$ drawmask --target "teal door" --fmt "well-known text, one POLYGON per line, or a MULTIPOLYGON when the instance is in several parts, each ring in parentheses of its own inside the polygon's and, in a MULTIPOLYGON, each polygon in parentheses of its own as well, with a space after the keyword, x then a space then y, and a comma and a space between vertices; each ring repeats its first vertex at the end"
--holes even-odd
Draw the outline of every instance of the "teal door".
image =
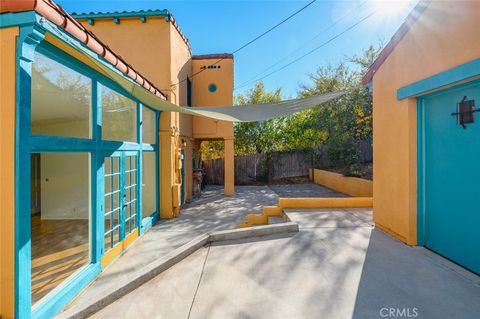
POLYGON ((419 212, 423 217, 423 221, 418 224, 424 228, 418 230, 423 233, 425 246, 451 260, 475 272, 480 274, 480 113, 474 113, 474 123, 465 124, 465 128, 459 124, 457 116, 451 114, 457 112, 457 104, 463 100, 474 100, 475 108, 480 108, 480 82, 472 83, 431 95, 423 98, 423 140, 418 145, 423 147, 423 165, 419 162, 419 169, 423 173, 420 197, 423 190, 423 208, 419 212))
POLYGON ((185 204, 186 197, 185 194, 185 155, 185 151, 183 148, 181 151, 181 173, 182 184, 181 182, 181 203, 182 205, 185 204))
POLYGON ((104 193, 104 255, 102 259, 102 265, 106 265, 124 249, 133 240, 138 236, 137 228, 138 218, 138 175, 138 154, 134 151, 128 152, 115 152, 104 157, 104 180, 105 184, 104 193))

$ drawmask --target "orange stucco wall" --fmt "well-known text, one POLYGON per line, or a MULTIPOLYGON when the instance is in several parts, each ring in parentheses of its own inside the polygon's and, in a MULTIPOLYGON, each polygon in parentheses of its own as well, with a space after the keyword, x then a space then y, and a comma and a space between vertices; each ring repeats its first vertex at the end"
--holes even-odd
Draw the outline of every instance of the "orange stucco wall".
MULTIPOLYGON (((193 89, 193 98, 192 102, 193 106, 229 106, 233 105, 233 87, 234 69, 233 58, 226 58, 213 57, 209 58, 195 58, 193 61, 193 74, 196 74, 192 81, 193 89), (214 83, 216 86, 216 92, 209 92, 209 86, 214 83), (207 68, 212 65, 215 68, 207 68), (202 72, 202 66, 206 68, 202 72)), ((202 117, 194 117, 193 122, 193 138, 203 140, 224 140, 224 159, 225 163, 224 168, 225 172, 224 177, 224 194, 230 196, 234 194, 234 142, 233 123, 224 121, 214 120, 202 117)))
POLYGON ((143 24, 138 17, 121 19, 119 24, 113 23, 113 18, 103 19, 95 19, 94 25, 90 25, 84 20, 79 20, 86 28, 92 31, 114 51, 124 58, 137 70, 148 79, 161 89, 169 88, 170 84, 170 47, 164 43, 169 43, 170 39, 170 23, 165 21, 164 17, 149 17, 143 24))
POLYGON ((399 101, 396 97, 396 89, 480 57, 480 28, 478 28, 478 18, 480 14, 480 1, 448 1, 434 0, 377 71, 373 79, 373 152, 374 170, 374 218, 376 225, 409 244, 415 245, 417 241, 417 179, 416 120, 416 97, 399 101))
MULTIPOLYGON (((234 74, 233 63, 233 59, 227 57, 215 65, 222 68, 207 69, 196 75, 193 79, 193 106, 229 106, 233 104, 233 78, 234 74), (208 87, 210 84, 214 84, 218 87, 216 92, 209 92, 208 87)), ((229 122, 214 120, 201 117, 195 117, 193 124, 193 132, 194 138, 205 139, 212 139, 233 138, 233 124, 229 122)), ((211 59, 193 59, 193 73, 201 72, 201 67, 211 65, 220 60, 219 58, 211 59)))
POLYGON ((15 210, 15 196, 14 192, 15 178, 14 174, 15 152, 15 87, 16 83, 15 79, 16 53, 16 39, 18 35, 18 27, 10 28, 0 29, 0 42, 2 52, 0 56, 0 81, 1 85, 0 94, 0 205, 0 318, 14 318, 14 291, 15 287, 14 280, 14 252, 14 239, 15 221, 14 216, 15 210))

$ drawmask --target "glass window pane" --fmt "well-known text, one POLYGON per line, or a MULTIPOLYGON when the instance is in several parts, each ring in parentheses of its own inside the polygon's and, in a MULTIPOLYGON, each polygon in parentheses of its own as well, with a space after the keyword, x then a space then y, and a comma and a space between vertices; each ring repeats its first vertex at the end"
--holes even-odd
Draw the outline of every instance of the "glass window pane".
POLYGON ((156 187, 155 185, 156 181, 156 177, 155 152, 143 152, 143 157, 142 190, 142 215, 145 217, 156 211, 156 187))
POLYGON ((155 139, 156 135, 155 130, 155 112, 143 106, 142 111, 142 125, 143 143, 151 144, 155 144, 155 139))
POLYGON ((82 267, 90 262, 90 218, 91 214, 90 191, 90 155, 86 153, 44 153, 40 154, 32 154, 31 161, 31 188, 32 207, 31 214, 31 272, 32 304, 34 304, 82 267))
POLYGON ((91 138, 91 117, 92 83, 91 79, 78 73, 67 67, 37 52, 35 52, 32 73, 31 134, 85 138, 91 138))
POLYGON ((120 141, 137 142, 137 123, 136 102, 104 86, 100 85, 100 87, 102 94, 102 136, 103 140, 120 141))

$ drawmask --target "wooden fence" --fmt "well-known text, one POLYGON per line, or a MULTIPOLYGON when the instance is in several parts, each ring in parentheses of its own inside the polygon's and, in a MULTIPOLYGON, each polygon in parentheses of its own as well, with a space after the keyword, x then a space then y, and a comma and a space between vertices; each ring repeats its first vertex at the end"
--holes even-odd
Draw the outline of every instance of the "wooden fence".
MULTIPOLYGON (((303 176, 308 176, 310 168, 314 167, 318 168, 327 167, 331 166, 326 158, 324 150, 320 147, 316 148, 286 152, 275 152, 271 154, 258 154, 243 156, 236 156, 234 160, 235 174, 235 185, 241 185, 250 184, 258 182, 269 182, 276 179, 303 176)), ((224 181, 224 162, 223 158, 203 162, 206 176, 206 182, 209 184, 223 185, 224 181)), ((371 144, 360 145, 360 152, 363 162, 372 162, 372 151, 371 144)))

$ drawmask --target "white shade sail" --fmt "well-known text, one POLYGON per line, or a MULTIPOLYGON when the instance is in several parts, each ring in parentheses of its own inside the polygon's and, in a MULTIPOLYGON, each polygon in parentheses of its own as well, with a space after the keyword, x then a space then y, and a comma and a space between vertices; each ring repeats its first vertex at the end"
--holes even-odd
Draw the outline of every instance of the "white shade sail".
POLYGON ((251 122, 262 121, 278 117, 285 116, 313 107, 332 100, 345 94, 345 91, 334 92, 326 94, 297 99, 287 100, 277 103, 271 103, 250 105, 234 106, 226 106, 184 107, 176 105, 150 92, 140 85, 124 75, 120 71, 86 47, 79 43, 74 42, 63 35, 56 34, 56 36, 72 46, 105 73, 104 74, 137 99, 142 103, 156 110, 170 112, 176 112, 220 120, 235 122, 251 122))

